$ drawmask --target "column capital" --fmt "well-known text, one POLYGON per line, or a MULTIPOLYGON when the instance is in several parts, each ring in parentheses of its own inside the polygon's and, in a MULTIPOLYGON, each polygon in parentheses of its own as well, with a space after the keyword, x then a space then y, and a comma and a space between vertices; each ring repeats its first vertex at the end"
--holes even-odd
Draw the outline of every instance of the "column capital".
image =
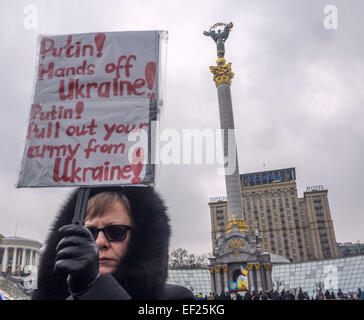
POLYGON ((221 266, 216 266, 215 269, 217 273, 220 273, 221 271, 221 266))
MULTIPOLYGON (((246 224, 245 220, 241 219, 236 219, 236 216, 234 215, 232 215, 232 220, 229 220, 228 223, 226 230, 226 232, 231 232, 232 230, 233 225, 237 225, 239 231, 244 231, 248 232, 249 230, 246 224)), ((244 241, 243 244, 242 246, 244 246, 244 241)))
POLYGON ((254 266, 254 264, 247 264, 247 267, 248 271, 252 271, 254 266))
POLYGON ((265 269, 265 270, 272 271, 272 266, 269 264, 265 264, 263 265, 265 269))
POLYGON ((209 271, 212 275, 214 273, 215 269, 216 268, 211 267, 213 268, 209 268, 209 271))
POLYGON ((234 74, 231 70, 231 63, 225 63, 225 59, 223 59, 224 61, 220 60, 225 64, 223 64, 216 66, 210 66, 210 71, 211 71, 213 75, 213 79, 217 87, 221 84, 226 84, 231 85, 231 80, 233 79, 234 75, 234 74))
POLYGON ((256 270, 260 270, 260 264, 254 264, 254 266, 256 270))
POLYGON ((223 273, 224 271, 226 273, 228 270, 228 266, 222 266, 223 273))

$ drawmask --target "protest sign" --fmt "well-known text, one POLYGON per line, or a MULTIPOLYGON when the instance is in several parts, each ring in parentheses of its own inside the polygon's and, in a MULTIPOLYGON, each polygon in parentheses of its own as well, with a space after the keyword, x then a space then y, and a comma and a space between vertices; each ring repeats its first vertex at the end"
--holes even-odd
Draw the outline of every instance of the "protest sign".
POLYGON ((151 121, 157 120, 160 101, 160 47, 166 38, 166 32, 156 31, 93 33, 50 36, 40 36, 37 66, 33 100, 31 105, 24 152, 17 187, 42 187, 145 184, 154 182, 154 167, 151 158, 151 139, 153 135, 151 121))

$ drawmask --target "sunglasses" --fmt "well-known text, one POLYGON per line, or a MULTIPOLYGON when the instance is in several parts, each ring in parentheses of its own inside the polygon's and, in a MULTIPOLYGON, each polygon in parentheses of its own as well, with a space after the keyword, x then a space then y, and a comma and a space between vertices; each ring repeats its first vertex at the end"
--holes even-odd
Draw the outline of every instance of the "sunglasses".
POLYGON ((116 241, 123 241, 125 240, 127 235, 127 231, 133 229, 133 227, 124 225, 111 225, 105 227, 101 229, 99 229, 95 227, 87 227, 87 228, 91 233, 95 240, 95 242, 97 238, 100 231, 102 231, 106 239, 111 242, 116 241))

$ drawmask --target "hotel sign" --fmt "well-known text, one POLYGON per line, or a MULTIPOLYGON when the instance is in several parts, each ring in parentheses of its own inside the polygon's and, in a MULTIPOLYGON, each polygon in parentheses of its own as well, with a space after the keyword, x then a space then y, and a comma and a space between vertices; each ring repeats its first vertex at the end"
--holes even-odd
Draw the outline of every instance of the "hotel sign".
POLYGON ((306 192, 315 191, 317 191, 324 190, 324 189, 323 185, 316 185, 314 186, 307 186, 306 188, 306 192))
POLYGON ((269 184, 283 182, 296 181, 295 168, 288 168, 284 169, 269 171, 259 172, 244 174, 240 175, 241 183, 242 186, 251 186, 269 184))
POLYGON ((219 197, 216 197, 210 198, 210 203, 222 202, 226 202, 227 201, 227 197, 223 196, 219 197))

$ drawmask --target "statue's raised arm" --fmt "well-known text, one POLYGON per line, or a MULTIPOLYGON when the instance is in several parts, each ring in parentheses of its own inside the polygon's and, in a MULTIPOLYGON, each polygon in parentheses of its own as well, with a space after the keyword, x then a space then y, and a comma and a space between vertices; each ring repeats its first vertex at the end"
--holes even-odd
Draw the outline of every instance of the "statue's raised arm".
POLYGON ((233 26, 232 22, 230 23, 227 25, 226 25, 222 34, 224 39, 224 42, 228 37, 230 32, 233 26))

